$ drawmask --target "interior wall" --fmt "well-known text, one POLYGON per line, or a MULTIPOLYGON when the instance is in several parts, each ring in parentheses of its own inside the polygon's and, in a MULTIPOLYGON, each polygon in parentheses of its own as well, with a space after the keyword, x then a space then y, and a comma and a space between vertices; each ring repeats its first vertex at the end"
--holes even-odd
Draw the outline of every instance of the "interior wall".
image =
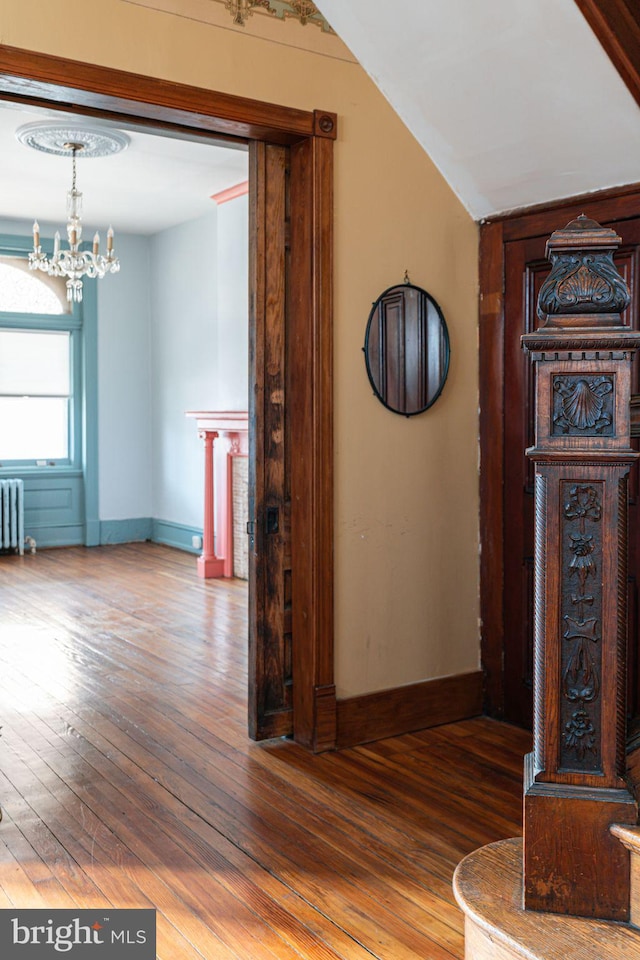
POLYGON ((217 302, 217 375, 215 388, 216 408, 223 410, 248 410, 248 196, 244 195, 218 205, 218 233, 217 256, 218 269, 217 302))
POLYGON ((118 233, 116 237, 116 253, 121 261, 121 271, 98 281, 98 425, 99 451, 99 514, 102 521, 127 520, 150 517, 152 477, 150 316, 150 288, 149 237, 118 233))
POLYGON ((44 7, 33 0, 0 0, 0 42, 299 108, 335 111, 339 116, 335 181, 335 458, 336 684, 341 697, 476 669, 479 662, 478 617, 477 354, 477 227, 437 170, 366 75, 335 37, 321 38, 316 28, 293 22, 270 25, 287 43, 261 38, 259 15, 252 17, 251 31, 235 28, 221 3, 219 25, 200 22, 193 3, 180 4, 184 17, 122 0, 92 10, 91 18, 79 18, 71 0, 44 7), (452 350, 450 375, 441 397, 429 412, 409 420, 390 414, 372 396, 361 353, 370 304, 383 289, 402 280, 405 271, 439 301, 449 325, 452 350), (304 50, 306 31, 313 31, 314 50, 304 50))
POLYGON ((185 411, 213 409, 217 377, 216 325, 217 279, 217 210, 213 202, 211 212, 198 219, 157 233, 151 239, 151 283, 152 429, 153 516, 161 520, 203 529, 203 459, 202 442, 198 439, 194 421, 185 417, 185 411))

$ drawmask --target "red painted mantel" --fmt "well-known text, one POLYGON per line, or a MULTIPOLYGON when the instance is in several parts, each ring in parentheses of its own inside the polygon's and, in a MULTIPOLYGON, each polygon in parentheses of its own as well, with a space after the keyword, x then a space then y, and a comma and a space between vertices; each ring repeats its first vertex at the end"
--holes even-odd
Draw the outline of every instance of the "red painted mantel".
POLYGON ((233 577, 233 458, 239 456, 248 456, 248 411, 187 411, 185 416, 195 419, 199 437, 204 440, 205 448, 203 553, 197 560, 198 575, 203 578, 233 577), (214 443, 220 436, 227 445, 225 462, 218 460, 218 468, 215 470, 214 443), (218 544, 223 556, 216 556, 214 534, 215 529, 218 534, 218 544))

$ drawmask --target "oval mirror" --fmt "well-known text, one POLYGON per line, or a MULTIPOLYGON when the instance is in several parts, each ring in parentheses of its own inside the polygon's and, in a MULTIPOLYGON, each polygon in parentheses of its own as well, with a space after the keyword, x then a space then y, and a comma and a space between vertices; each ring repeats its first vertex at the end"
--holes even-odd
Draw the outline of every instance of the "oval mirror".
POLYGON ((441 394, 448 372, 450 352, 448 331, 442 312, 436 302, 425 290, 406 282, 384 290, 374 303, 368 319, 364 348, 367 372, 375 394, 388 410, 407 416, 419 414, 429 408, 441 394))

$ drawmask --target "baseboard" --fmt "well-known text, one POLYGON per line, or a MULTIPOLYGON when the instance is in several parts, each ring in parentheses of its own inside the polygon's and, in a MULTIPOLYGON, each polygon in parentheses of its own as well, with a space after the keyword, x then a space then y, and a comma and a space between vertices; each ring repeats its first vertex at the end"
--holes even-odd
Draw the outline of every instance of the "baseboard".
POLYGON ((84 524, 64 524, 60 525, 48 524, 37 525, 25 523, 25 536, 30 536, 35 540, 37 549, 67 546, 80 546, 85 544, 85 535, 84 524))
POLYGON ((96 546, 100 544, 101 530, 101 525, 99 520, 95 519, 85 519, 85 546, 96 546))
POLYGON ((476 716, 482 712, 482 672, 476 672, 428 680, 337 701, 337 745, 339 749, 407 733, 476 716))
POLYGON ((152 519, 148 517, 115 520, 100 520, 100 544, 104 545, 143 541, 151 539, 152 531, 152 519))
POLYGON ((202 529, 179 524, 154 518, 152 521, 151 540, 155 542, 167 545, 194 554, 199 554, 202 552, 201 548, 194 548, 192 545, 192 536, 196 535, 202 537, 204 533, 202 529))

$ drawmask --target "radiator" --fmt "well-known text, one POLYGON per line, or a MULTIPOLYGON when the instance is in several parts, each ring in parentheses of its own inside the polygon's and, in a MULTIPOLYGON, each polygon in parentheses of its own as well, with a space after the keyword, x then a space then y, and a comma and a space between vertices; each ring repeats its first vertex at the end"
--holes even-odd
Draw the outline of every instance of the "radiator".
POLYGON ((19 479, 0 480, 0 548, 17 550, 22 556, 24 553, 24 489, 23 480, 19 479))

